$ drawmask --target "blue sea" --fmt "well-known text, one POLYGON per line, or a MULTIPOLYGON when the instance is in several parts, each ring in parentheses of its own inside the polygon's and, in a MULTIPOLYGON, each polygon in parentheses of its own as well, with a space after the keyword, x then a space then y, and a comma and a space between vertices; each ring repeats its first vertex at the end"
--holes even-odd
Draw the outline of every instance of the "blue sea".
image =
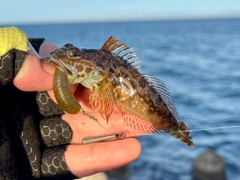
POLYGON ((142 152, 139 158, 127 166, 130 171, 130 175, 118 179, 135 180, 191 180, 191 171, 194 160, 205 150, 212 149, 216 151, 223 159, 225 164, 227 177, 229 180, 236 179, 240 179, 240 128, 234 128, 231 126, 240 126, 240 19, 225 19, 223 20, 203 20, 169 21, 135 22, 93 23, 65 24, 37 25, 25 25, 17 26, 27 32, 28 37, 43 37, 59 46, 69 42, 79 47, 90 48, 100 48, 105 41, 109 36, 113 35, 125 42, 134 49, 140 58, 142 66, 140 70, 144 73, 154 75, 164 81, 170 91, 178 109, 181 120, 185 122, 190 130, 195 130, 216 127, 221 127, 216 129, 196 131, 191 132, 195 147, 191 148, 180 142, 168 134, 161 134, 145 136, 138 138, 142 145, 142 152))

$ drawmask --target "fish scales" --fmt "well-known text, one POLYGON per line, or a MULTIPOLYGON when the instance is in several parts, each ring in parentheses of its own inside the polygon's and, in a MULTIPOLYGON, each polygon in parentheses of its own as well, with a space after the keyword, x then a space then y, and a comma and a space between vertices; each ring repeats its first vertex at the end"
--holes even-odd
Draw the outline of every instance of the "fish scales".
MULTIPOLYGON (((183 122, 179 122, 174 116, 172 112, 168 108, 166 102, 164 101, 159 93, 155 88, 151 86, 149 82, 140 74, 138 70, 137 70, 126 62, 125 61, 123 66, 117 66, 120 62, 124 62, 118 57, 113 57, 109 63, 110 65, 110 72, 111 72, 107 78, 111 82, 115 82, 113 85, 114 90, 116 99, 116 101, 124 106, 126 110, 130 111, 131 113, 136 114, 141 118, 148 121, 153 124, 158 128, 165 131, 170 133, 177 137, 182 138, 182 134, 176 131, 187 131, 185 124, 183 122), (128 84, 128 89, 134 91, 131 96, 128 91, 125 93, 122 91, 123 87, 120 81, 122 77, 128 84), (183 128, 179 127, 183 126, 183 128), (111 80, 114 79, 114 81, 111 80)), ((183 138, 183 141, 189 143, 190 147, 192 143, 188 141, 189 136, 188 132, 184 133, 187 136, 183 138)))
POLYGON ((137 56, 133 50, 125 44, 111 36, 104 44, 101 49, 80 49, 70 44, 67 44, 63 47, 58 49, 51 53, 49 57, 42 58, 44 62, 51 63, 55 65, 65 73, 70 84, 80 83, 84 86, 91 89, 90 102, 93 108, 97 108, 100 114, 108 121, 115 105, 118 104, 122 105, 123 109, 123 118, 126 124, 144 132, 165 132, 169 133, 184 143, 192 147, 194 146, 189 132, 184 122, 180 121, 177 112, 175 105, 166 87, 162 81, 150 75, 144 75, 140 73, 139 60, 137 56))

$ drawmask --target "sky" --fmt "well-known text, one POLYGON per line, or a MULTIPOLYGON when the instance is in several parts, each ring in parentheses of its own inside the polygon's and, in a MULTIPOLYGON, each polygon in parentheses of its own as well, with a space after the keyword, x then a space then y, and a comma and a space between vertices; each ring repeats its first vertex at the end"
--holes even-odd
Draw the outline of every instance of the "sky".
POLYGON ((240 0, 88 0, 90 1, 84 0, 42 0, 5 0, 1 1, 0 24, 9 24, 13 25, 18 24, 36 24, 43 23, 90 22, 133 21, 148 20, 162 20, 195 19, 218 18, 240 18, 240 0))

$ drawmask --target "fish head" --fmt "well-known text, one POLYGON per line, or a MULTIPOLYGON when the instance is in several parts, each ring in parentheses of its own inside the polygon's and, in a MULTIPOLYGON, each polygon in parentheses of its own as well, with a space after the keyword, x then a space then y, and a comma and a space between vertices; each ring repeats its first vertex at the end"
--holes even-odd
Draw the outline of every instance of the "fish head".
POLYGON ((102 65, 94 58, 92 58, 84 52, 84 50, 78 48, 71 44, 66 44, 62 47, 57 49, 50 53, 50 55, 41 59, 44 62, 52 64, 59 68, 66 73, 67 76, 69 81, 69 84, 75 84, 80 83, 86 87, 91 88, 97 84, 101 83, 104 78, 106 77, 108 73, 108 69, 106 68, 102 65))

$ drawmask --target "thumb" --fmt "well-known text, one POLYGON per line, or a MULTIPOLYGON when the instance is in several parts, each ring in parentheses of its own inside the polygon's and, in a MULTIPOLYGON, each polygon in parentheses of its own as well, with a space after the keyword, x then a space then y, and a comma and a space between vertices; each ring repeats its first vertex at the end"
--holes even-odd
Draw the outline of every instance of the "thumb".
MULTIPOLYGON (((51 65, 47 64, 41 63, 40 58, 39 60, 40 57, 35 51, 29 43, 30 51, 26 56, 23 64, 19 72, 13 81, 15 86, 21 90, 26 91, 46 91, 52 89, 53 75, 55 67, 51 65)), ((40 51, 40 55, 45 56, 49 55, 49 53, 57 48, 57 46, 51 43, 47 42, 43 42, 43 43, 40 48, 39 53, 40 51)))

